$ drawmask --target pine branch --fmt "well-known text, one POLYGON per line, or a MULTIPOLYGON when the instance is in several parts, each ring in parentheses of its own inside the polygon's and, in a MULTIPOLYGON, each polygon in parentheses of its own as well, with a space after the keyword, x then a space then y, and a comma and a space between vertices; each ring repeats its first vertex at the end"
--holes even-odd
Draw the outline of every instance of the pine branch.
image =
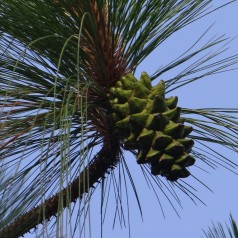
POLYGON ((119 153, 119 144, 116 142, 112 143, 104 143, 103 147, 95 157, 92 163, 87 166, 75 180, 64 189, 57 193, 52 197, 48 199, 42 204, 34 208, 26 213, 22 215, 18 218, 11 224, 0 231, 0 238, 14 238, 22 236, 36 226, 46 220, 49 220, 52 216, 56 216, 58 212, 58 208, 59 202, 63 201, 63 207, 65 208, 69 207, 70 203, 75 202, 78 198, 82 198, 83 194, 88 193, 90 188, 92 188, 95 183, 105 176, 109 169, 113 169, 119 161, 118 157, 119 153), (70 202, 69 199, 69 189, 71 191, 70 202), (89 177, 89 182, 84 180, 89 177), (85 186, 86 183, 89 186, 85 186))

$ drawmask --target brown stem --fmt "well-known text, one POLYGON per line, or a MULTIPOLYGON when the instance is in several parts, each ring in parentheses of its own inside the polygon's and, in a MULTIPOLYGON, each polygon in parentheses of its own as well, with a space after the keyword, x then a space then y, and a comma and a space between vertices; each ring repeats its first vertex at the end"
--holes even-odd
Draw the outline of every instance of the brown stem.
POLYGON ((81 198, 83 194, 88 192, 89 188, 92 188, 94 184, 104 177, 106 172, 110 169, 114 168, 118 162, 119 147, 118 143, 114 143, 114 145, 107 143, 105 143, 102 148, 99 152, 95 157, 92 163, 88 165, 80 175, 70 184, 64 189, 59 192, 49 199, 48 199, 42 204, 34 208, 26 213, 22 215, 18 218, 11 224, 4 228, 0 232, 0 238, 16 238, 22 236, 33 228, 40 224, 45 220, 49 219, 57 214, 59 202, 63 200, 63 206, 64 208, 68 207, 71 202, 75 202, 77 198, 81 198), (68 199, 69 189, 71 191, 70 202, 68 199), (89 177, 89 182, 84 180, 89 177), (89 186, 85 186, 85 184, 89 184, 89 186))

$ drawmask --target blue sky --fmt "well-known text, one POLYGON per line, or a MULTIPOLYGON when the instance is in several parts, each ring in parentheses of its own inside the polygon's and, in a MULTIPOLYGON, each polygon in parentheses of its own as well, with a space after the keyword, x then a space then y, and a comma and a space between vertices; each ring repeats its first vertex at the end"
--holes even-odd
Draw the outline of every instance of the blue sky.
MULTIPOLYGON (((132 237, 142 238, 146 237, 155 238, 170 238, 175 237, 182 238, 197 238, 202 237, 202 229, 206 229, 208 225, 212 225, 212 221, 228 222, 230 211, 234 217, 238 222, 238 193, 236 187, 238 179, 237 175, 233 174, 222 168, 216 170, 208 169, 207 173, 202 171, 196 170, 196 176, 211 188, 213 192, 198 184, 191 177, 185 180, 196 188, 195 194, 207 205, 204 205, 197 200, 197 206, 183 194, 179 194, 183 207, 182 209, 177 206, 180 219, 176 214, 161 193, 161 201, 165 214, 165 220, 152 190, 148 189, 143 177, 139 170, 133 168, 135 160, 129 153, 126 157, 131 167, 134 173, 134 179, 136 184, 143 209, 143 215, 144 221, 142 222, 136 205, 136 201, 132 194, 129 201, 130 207, 130 215, 131 233, 132 237)), ((210 26, 215 23, 204 39, 206 41, 216 34, 221 35, 226 34, 227 37, 234 37, 238 35, 238 1, 206 17, 175 34, 158 48, 136 71, 139 76, 142 70, 152 74, 161 64, 164 64, 182 53, 210 26)), ((193 83, 171 93, 179 97, 179 106, 191 108, 218 107, 227 107, 229 108, 238 106, 238 71, 232 71, 226 73, 212 76, 193 83)), ((128 233, 128 228, 121 229, 118 224, 114 230, 111 229, 112 226, 113 214, 106 219, 110 221, 104 227, 104 237, 126 237, 128 233)), ((226 56, 238 53, 238 39, 234 39, 229 45, 231 49, 223 54, 226 56)), ((238 162, 238 156, 229 152, 226 156, 238 162)), ((225 3, 228 1, 215 1, 213 5, 225 3)), ((97 212, 95 208, 92 213, 93 215, 97 212)))
MULTIPOLYGON (((129 192, 130 226, 131 237, 142 238, 170 238, 175 237, 182 238, 197 238, 202 237, 202 229, 206 229, 214 221, 218 221, 223 222, 228 221, 229 213, 232 212, 234 218, 238 221, 238 192, 236 191, 237 175, 233 174, 222 168, 215 170, 208 169, 207 172, 196 170, 196 176, 211 188, 213 192, 210 191, 190 177, 185 180, 198 190, 194 192, 206 205, 196 200, 197 206, 188 198, 183 194, 178 192, 182 208, 174 203, 180 217, 175 212, 161 191, 157 189, 165 215, 164 219, 159 205, 153 192, 146 184, 139 167, 136 164, 135 158, 129 153, 125 153, 125 157, 131 170, 141 203, 143 210, 143 223, 141 219, 135 196, 128 185, 129 192)), ((141 64, 136 73, 138 76, 143 71, 153 73, 160 65, 168 63, 182 53, 195 42, 198 37, 203 34, 206 29, 214 23, 214 25, 203 40, 208 40, 216 34, 222 35, 225 34, 231 38, 238 35, 238 1, 206 17, 175 34, 165 42, 146 60, 141 64)), ((213 76, 199 81, 172 92, 171 95, 175 95, 179 97, 179 106, 191 108, 218 107, 238 107, 238 96, 237 92, 238 84, 238 71, 232 71, 226 73, 213 76)), ((122 238, 128 236, 128 226, 121 229, 118 220, 114 229, 112 229, 113 223, 115 205, 115 201, 112 194, 107 211, 107 216, 103 231, 104 237, 122 238)), ((100 238, 100 189, 98 189, 94 195, 91 202, 91 211, 90 215, 91 221, 92 237, 100 238)), ((224 53, 224 57, 238 52, 238 38, 230 43, 230 50, 224 53)), ((227 156, 238 163, 238 155, 227 153, 227 156)), ((227 3, 225 0, 213 1, 217 4, 227 3)), ((125 197, 122 203, 126 204, 125 197)), ((28 234, 24 237, 31 237, 28 234)))

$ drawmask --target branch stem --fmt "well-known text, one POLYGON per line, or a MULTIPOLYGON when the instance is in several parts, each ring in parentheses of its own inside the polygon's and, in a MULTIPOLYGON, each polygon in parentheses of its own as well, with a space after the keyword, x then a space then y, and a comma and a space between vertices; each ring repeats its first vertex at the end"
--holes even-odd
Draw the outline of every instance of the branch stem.
POLYGON ((119 147, 117 143, 114 143, 114 148, 110 148, 109 146, 113 146, 113 144, 104 143, 102 148, 94 158, 92 163, 87 166, 75 180, 64 189, 57 193, 52 197, 48 199, 43 203, 17 218, 14 222, 0 231, 0 238, 16 238, 22 236, 36 226, 46 220, 49 220, 52 216, 56 216, 58 212, 58 208, 59 202, 63 200, 63 207, 65 208, 69 207, 70 203, 75 201, 83 196, 83 194, 88 193, 90 188, 92 188, 94 184, 104 177, 106 173, 109 169, 113 169, 119 161, 118 157, 119 147), (70 202, 68 197, 69 189, 71 191, 70 202), (89 182, 84 180, 89 177, 89 182), (85 186, 86 183, 90 186, 85 186))

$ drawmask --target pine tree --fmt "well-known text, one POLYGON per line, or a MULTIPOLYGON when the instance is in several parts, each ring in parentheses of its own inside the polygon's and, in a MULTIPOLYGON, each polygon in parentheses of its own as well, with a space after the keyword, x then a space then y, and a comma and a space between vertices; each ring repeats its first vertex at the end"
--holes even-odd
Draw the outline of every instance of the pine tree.
MULTIPOLYGON (((5 0, 0 3, 0 100, 1 109, 0 120, 1 124, 0 137, 1 178, 0 187, 0 237, 12 238, 21 236, 42 223, 47 226, 46 221, 56 215, 57 221, 56 236, 62 235, 64 228, 63 219, 65 210, 72 214, 73 205, 78 199, 82 200, 83 206, 79 211, 75 226, 79 226, 79 218, 87 213, 88 204, 98 183, 106 184, 109 173, 113 178, 115 168, 122 166, 128 175, 140 207, 138 195, 124 157, 126 149, 135 155, 135 166, 140 166, 147 179, 158 185, 160 179, 181 187, 178 182, 191 175, 190 169, 198 159, 211 166, 222 162, 231 169, 237 165, 222 154, 210 149, 210 144, 217 144, 237 152, 237 109, 191 109, 181 107, 175 89, 210 75, 231 69, 237 62, 238 55, 216 61, 216 57, 224 51, 222 47, 229 40, 218 36, 197 50, 187 52, 170 64, 157 70, 154 74, 148 75, 145 70, 138 79, 134 76, 136 69, 157 47, 174 33, 204 16, 216 10, 208 8, 213 0, 200 0, 172 1, 156 0, 147 1, 109 0, 71 1, 55 0, 5 0), (197 56, 201 57, 181 73, 173 78, 163 81, 162 77, 164 73, 192 60, 197 56), (221 47, 219 51, 210 52, 217 47, 221 47), (165 94, 176 93, 171 98, 165 94), (154 87, 152 82, 158 82, 154 87)), ((117 180, 115 187, 125 186, 117 180)), ((71 237, 75 233, 71 227, 71 237)), ((120 198, 119 188, 116 193, 120 198)), ((235 2, 230 0, 226 5, 235 2)))

